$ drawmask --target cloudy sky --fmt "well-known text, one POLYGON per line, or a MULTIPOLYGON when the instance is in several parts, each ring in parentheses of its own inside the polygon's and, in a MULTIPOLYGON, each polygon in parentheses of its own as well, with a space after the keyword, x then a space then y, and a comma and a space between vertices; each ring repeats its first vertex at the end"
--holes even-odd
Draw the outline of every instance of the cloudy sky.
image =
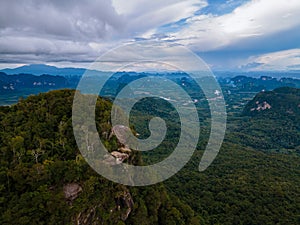
POLYGON ((300 0, 174 0, 43 0, 21 0, 17 1, 1 0, 0 5, 0 68, 13 67, 20 65, 42 63, 58 66, 86 67, 103 53, 122 44, 137 42, 143 40, 157 40, 181 44, 187 47, 200 56, 214 70, 300 70, 300 0))

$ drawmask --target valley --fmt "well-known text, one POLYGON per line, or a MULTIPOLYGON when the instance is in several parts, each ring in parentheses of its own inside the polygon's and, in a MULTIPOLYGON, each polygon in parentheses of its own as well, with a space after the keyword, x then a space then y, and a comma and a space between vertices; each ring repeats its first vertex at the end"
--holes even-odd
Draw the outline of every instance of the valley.
MULTIPOLYGON (((200 118, 201 130, 198 146, 192 158, 180 172, 162 183, 146 187, 129 187, 106 180, 92 170, 81 155, 74 139, 72 130, 71 117, 72 102, 74 91, 68 89, 51 91, 21 99, 16 104, 0 107, 1 175, 1 212, 0 220, 1 224, 27 224, 30 220, 32 224, 62 224, 76 223, 91 224, 97 221, 106 224, 267 224, 295 224, 299 223, 300 169, 300 151, 299 97, 298 80, 290 79, 273 80, 262 78, 251 78, 253 84, 245 92, 245 86, 249 83, 248 77, 219 80, 226 100, 228 114, 227 131, 222 147, 216 159, 206 171, 198 172, 198 165, 208 140, 210 125, 210 114, 207 102, 201 90, 190 80, 181 73, 171 78, 192 96, 193 102, 176 102, 187 109, 190 104, 195 104, 200 118), (67 187, 74 187, 75 192, 70 191, 66 194, 67 187), (43 220, 46 215, 48 220, 43 220)), ((168 129, 164 141, 153 151, 145 152, 127 151, 124 163, 136 165, 150 165, 161 161, 171 154, 178 141, 180 132, 180 120, 173 106, 167 103, 170 98, 159 98, 165 93, 158 93, 153 86, 152 91, 156 94, 156 98, 143 98, 132 110, 130 122, 133 130, 140 134, 139 138, 145 138, 150 135, 148 125, 151 118, 158 116, 166 121, 168 129)), ((108 135, 112 129, 109 119, 112 100, 117 92, 128 82, 147 75, 132 74, 124 77, 120 76, 111 80, 103 90, 108 94, 105 99, 99 98, 97 104, 98 118, 96 122, 100 137, 111 152, 110 161, 122 153, 117 152, 124 147, 116 138, 108 135)), ((135 94, 145 94, 141 90, 135 94)), ((43 91, 48 91, 48 86, 43 91)))

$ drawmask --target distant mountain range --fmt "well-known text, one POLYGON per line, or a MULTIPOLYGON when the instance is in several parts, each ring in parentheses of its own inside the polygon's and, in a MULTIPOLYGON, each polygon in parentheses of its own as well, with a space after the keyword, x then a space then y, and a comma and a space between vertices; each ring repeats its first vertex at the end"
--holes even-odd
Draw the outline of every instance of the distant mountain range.
POLYGON ((245 92, 256 92, 272 90, 281 87, 289 87, 300 88, 300 79, 288 78, 283 77, 279 79, 267 76, 262 76, 258 78, 251 77, 245 76, 235 76, 237 77, 229 78, 219 78, 219 81, 222 87, 224 87, 229 88, 232 93, 232 91, 245 92))
POLYGON ((48 91, 53 90, 65 88, 70 88, 74 89, 77 85, 80 78, 79 76, 74 76, 42 75, 38 76, 30 74, 23 74, 23 73, 15 75, 7 75, 6 73, 0 72, 0 105, 10 105, 16 103, 20 97, 26 98, 30 95, 48 91))
MULTIPOLYGON (((12 103, 16 103, 19 97, 25 97, 29 95, 56 89, 69 88, 76 88, 81 77, 87 70, 83 68, 61 68, 40 64, 24 66, 13 69, 8 69, 0 70, 0 105, 7 105, 12 103), (7 102, 8 97, 7 95, 11 96, 10 100, 7 102)), ((249 95, 244 97, 252 98, 257 93, 261 91, 267 91, 282 87, 289 87, 300 88, 300 80, 291 78, 275 78, 265 75, 257 78, 241 75, 233 77, 235 73, 231 76, 223 77, 218 77, 219 83, 225 93, 228 93, 227 99, 233 99, 231 94, 238 94, 249 95)), ((118 72, 111 76, 101 91, 101 95, 112 97, 116 95, 123 87, 137 79, 148 76, 160 76, 171 80, 187 88, 195 93, 195 98, 199 97, 199 92, 197 84, 186 74, 181 72, 165 73, 152 73, 126 72, 118 72)), ((90 80, 91 83, 97 82, 103 78, 103 76, 111 75, 111 72, 102 72, 94 70, 89 70, 90 80)))
MULTIPOLYGON (((8 68, 0 70, 0 71, 9 75, 18 74, 23 74, 42 75, 46 74, 50 75, 71 76, 81 76, 88 70, 85 68, 71 68, 73 67, 60 68, 44 64, 32 64, 30 65, 25 65, 20 67, 14 68, 8 68)), ((287 72, 281 71, 276 72, 272 71, 255 71, 251 72, 233 71, 214 71, 214 76, 221 78, 241 76, 255 77, 258 78, 262 76, 266 76, 280 78, 284 77, 295 78, 300 79, 300 71, 291 71, 287 72)), ((94 70, 89 70, 91 75, 104 73, 106 72, 94 70)), ((151 74, 155 74, 156 72, 147 72, 151 74)), ((178 74, 177 72, 174 74, 178 74)))
POLYGON ((295 71, 251 71, 247 72, 239 71, 215 71, 213 72, 216 77, 221 78, 226 78, 230 77, 243 76, 255 78, 259 78, 263 76, 266 76, 275 78, 279 79, 284 77, 289 78, 300 79, 300 71, 299 71, 293 70, 295 71))
MULTIPOLYGON (((9 75, 18 74, 23 74, 42 75, 46 74, 51 75, 70 76, 81 76, 85 73, 87 69, 83 68, 60 68, 43 64, 33 64, 31 65, 27 65, 11 69, 11 68, 4 69, 0 71, 9 75)), ((99 71, 94 70, 90 70, 90 72, 99 73, 99 71)))
POLYGON ((37 76, 29 74, 7 75, 7 74, 0 72, 0 93, 14 92, 19 91, 23 89, 33 88, 54 89, 64 88, 71 87, 76 87, 76 84, 62 76, 58 76, 46 75, 37 76))

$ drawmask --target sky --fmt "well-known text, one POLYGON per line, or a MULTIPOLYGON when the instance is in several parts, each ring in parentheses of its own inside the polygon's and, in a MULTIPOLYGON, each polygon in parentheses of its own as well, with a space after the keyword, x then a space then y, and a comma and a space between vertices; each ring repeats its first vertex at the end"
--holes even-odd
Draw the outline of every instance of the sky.
POLYGON ((180 44, 188 48, 200 57, 214 70, 261 71, 289 71, 300 70, 300 0, 169 0, 63 0, 21 0, 17 1, 1 0, 0 5, 0 68, 11 68, 26 64, 38 64, 42 63, 62 67, 82 67, 86 68, 100 56, 106 52, 123 44, 139 42, 142 40, 157 41, 180 44))

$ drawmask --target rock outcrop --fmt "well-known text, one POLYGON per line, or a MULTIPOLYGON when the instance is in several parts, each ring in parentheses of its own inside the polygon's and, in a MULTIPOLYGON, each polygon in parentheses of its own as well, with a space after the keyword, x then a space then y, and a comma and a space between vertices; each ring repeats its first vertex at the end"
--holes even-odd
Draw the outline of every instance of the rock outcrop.
POLYGON ((63 186, 63 190, 64 194, 66 200, 70 202, 74 201, 82 191, 82 189, 80 185, 76 183, 68 183, 70 184, 66 184, 63 186))
POLYGON ((259 111, 263 110, 262 111, 269 109, 273 108, 272 107, 268 102, 264 101, 261 103, 258 101, 256 101, 256 106, 255 108, 251 108, 251 111, 256 111, 254 110, 259 111))

